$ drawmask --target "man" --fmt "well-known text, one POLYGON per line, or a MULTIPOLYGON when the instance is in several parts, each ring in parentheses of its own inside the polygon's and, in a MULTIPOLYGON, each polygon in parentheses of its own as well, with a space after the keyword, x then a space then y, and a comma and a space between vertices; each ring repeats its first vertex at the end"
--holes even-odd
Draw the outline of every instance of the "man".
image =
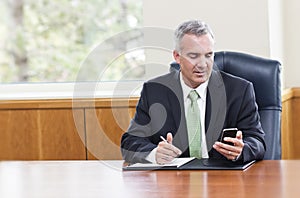
POLYGON ((141 96, 136 108, 136 114, 132 120, 127 132, 122 135, 121 146, 123 158, 128 162, 149 162, 163 164, 168 163, 176 157, 188 157, 224 159, 247 162, 254 159, 258 160, 263 159, 265 151, 264 133, 261 126, 252 84, 245 80, 214 69, 214 36, 208 25, 201 21, 193 20, 181 23, 175 32, 175 49, 173 53, 174 58, 180 65, 180 71, 174 71, 144 83, 141 96), (233 144, 231 145, 221 142, 222 129, 235 127, 239 130, 234 138, 225 138, 224 140, 233 144))

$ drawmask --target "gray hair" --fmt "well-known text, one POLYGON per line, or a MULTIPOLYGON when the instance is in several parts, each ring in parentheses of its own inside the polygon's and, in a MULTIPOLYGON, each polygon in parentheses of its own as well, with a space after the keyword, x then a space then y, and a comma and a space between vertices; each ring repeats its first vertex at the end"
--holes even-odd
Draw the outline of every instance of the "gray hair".
POLYGON ((207 34, 208 32, 212 37, 214 40, 214 36, 212 31, 210 27, 205 22, 198 20, 188 20, 190 21, 186 21, 180 24, 175 31, 174 36, 175 44, 175 48, 179 53, 180 49, 180 43, 182 39, 185 34, 190 34, 198 36, 207 34))

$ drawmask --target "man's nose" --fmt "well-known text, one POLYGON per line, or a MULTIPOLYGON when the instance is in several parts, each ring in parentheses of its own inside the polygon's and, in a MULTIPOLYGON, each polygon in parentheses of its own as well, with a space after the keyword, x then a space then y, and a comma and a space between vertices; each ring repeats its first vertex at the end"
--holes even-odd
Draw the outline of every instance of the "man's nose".
POLYGON ((199 57, 201 58, 198 58, 194 65, 197 67, 204 67, 206 65, 206 61, 205 58, 199 57))

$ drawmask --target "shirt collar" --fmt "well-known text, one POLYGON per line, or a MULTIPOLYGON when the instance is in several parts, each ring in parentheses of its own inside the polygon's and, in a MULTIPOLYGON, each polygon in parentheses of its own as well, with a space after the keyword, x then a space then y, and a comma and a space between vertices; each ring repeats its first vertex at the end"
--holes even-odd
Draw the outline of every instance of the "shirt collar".
POLYGON ((186 85, 183 80, 182 74, 180 71, 180 82, 182 87, 184 100, 187 100, 188 98, 188 96, 191 90, 196 90, 199 95, 201 100, 205 100, 206 98, 207 91, 208 81, 205 82, 201 84, 196 88, 194 89, 186 85))

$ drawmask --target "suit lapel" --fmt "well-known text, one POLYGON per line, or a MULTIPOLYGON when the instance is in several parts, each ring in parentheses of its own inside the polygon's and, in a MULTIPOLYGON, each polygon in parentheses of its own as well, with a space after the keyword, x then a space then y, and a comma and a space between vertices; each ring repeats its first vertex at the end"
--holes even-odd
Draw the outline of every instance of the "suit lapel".
MULTIPOLYGON (((175 136, 174 137, 174 145, 175 145, 180 149, 185 152, 188 148, 188 141, 186 123, 185 113, 184 104, 183 93, 182 88, 180 83, 179 74, 181 73, 177 72, 176 73, 174 76, 174 80, 170 81, 172 84, 171 86, 173 91, 176 95, 180 105, 180 115, 178 115, 178 112, 174 110, 179 108, 177 107, 179 106, 172 106, 173 111, 172 112, 175 124, 176 124, 176 129, 178 129, 175 136)), ((171 98, 168 100, 172 100, 171 98)), ((177 103, 172 103, 175 104, 177 103)))
POLYGON ((208 91, 206 109, 206 121, 205 125, 206 131, 206 139, 207 147, 208 151, 210 151, 215 141, 217 141, 219 137, 223 127, 225 119, 227 106, 225 105, 227 104, 226 99, 226 93, 224 84, 223 80, 219 71, 217 71, 213 70, 208 84, 208 91))
POLYGON ((177 131, 173 131, 173 134, 175 134, 173 138, 173 144, 181 150, 185 152, 188 147, 188 143, 187 132, 185 116, 184 104, 182 88, 180 82, 179 76, 180 72, 179 71, 175 71, 170 73, 167 78, 160 78, 154 82, 159 83, 167 87, 167 88, 172 90, 172 91, 176 96, 174 99, 174 95, 168 95, 167 101, 164 102, 167 103, 171 106, 169 107, 171 110, 172 118, 175 124, 175 129, 177 129, 177 131), (178 111, 178 102, 180 106, 180 111, 178 111))

